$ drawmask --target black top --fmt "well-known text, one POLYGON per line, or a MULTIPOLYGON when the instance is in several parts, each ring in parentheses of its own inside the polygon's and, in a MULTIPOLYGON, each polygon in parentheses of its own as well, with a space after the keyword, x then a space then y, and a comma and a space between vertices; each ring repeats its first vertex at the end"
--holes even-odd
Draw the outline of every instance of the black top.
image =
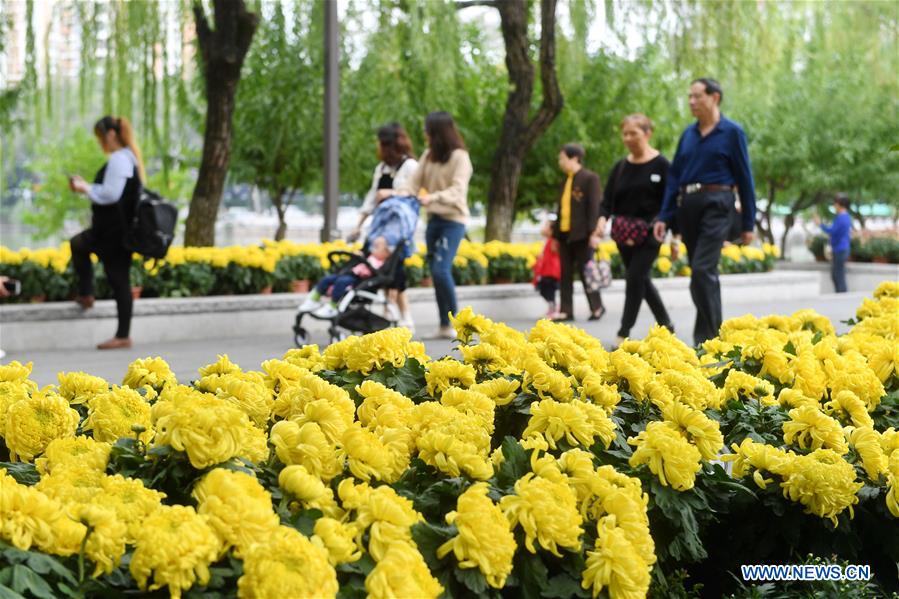
MULTIPOLYGON (((91 228, 99 241, 106 245, 117 246, 121 244, 129 223, 133 216, 142 187, 136 166, 132 175, 127 181, 121 197, 117 202, 107 205, 92 204, 92 219, 91 228)), ((105 163, 94 178, 94 183, 103 183, 107 166, 105 163)))
MULTIPOLYGON (((570 223, 570 231, 566 233, 560 232, 558 228, 560 223, 558 218, 553 224, 554 238, 569 242, 575 242, 587 239, 594 230, 599 216, 600 203, 602 194, 600 179, 597 174, 582 167, 573 178, 572 185, 570 223)), ((561 198, 567 178, 560 184, 559 198, 556 209, 557 215, 561 215, 561 198)))
POLYGON ((661 210, 669 166, 669 161, 660 153, 658 156, 648 162, 640 164, 629 163, 625 157, 616 163, 610 172, 600 210, 603 217, 616 215, 640 218, 648 222, 653 221, 661 210))

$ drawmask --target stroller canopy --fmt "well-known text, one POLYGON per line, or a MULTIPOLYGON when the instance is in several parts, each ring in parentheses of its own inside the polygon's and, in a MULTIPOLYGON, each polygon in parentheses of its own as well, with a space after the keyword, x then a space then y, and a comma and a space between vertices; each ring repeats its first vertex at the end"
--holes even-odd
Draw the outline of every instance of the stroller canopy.
POLYGON ((419 200, 413 196, 393 196, 380 203, 374 212, 366 243, 369 247, 374 240, 379 237, 384 237, 389 246, 396 248, 401 242, 405 241, 405 257, 411 256, 413 252, 413 239, 419 216, 419 200))

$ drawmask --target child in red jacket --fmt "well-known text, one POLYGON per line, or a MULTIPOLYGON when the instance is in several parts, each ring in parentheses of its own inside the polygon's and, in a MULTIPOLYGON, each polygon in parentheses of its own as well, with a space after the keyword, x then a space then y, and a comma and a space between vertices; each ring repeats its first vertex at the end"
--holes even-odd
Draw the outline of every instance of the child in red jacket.
POLYGON ((558 305, 556 301, 556 294, 559 288, 561 275, 561 265, 558 250, 558 241, 551 236, 551 226, 549 222, 545 223, 541 232, 547 238, 543 249, 534 265, 534 283, 535 287, 548 304, 547 318, 551 318, 558 312, 558 305))

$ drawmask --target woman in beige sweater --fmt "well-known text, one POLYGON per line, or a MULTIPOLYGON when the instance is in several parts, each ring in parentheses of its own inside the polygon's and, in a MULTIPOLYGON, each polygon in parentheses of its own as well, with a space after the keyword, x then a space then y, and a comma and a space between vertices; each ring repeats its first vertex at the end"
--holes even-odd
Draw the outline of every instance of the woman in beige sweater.
POLYGON ((416 195, 426 209, 428 216, 426 235, 429 268, 433 279, 441 326, 433 337, 453 339, 455 335, 448 316, 458 311, 452 268, 453 262, 461 241, 464 236, 469 215, 467 196, 469 183, 473 170, 469 155, 450 113, 442 112, 431 112, 425 119, 425 130, 428 148, 421 157, 418 169, 406 182, 404 192, 409 195, 416 195))

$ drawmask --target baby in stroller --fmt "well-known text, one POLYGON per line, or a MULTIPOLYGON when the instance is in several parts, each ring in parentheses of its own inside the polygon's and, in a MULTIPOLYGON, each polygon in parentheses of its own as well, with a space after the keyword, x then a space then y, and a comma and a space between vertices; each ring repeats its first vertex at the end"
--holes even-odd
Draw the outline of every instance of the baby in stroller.
MULTIPOLYGON (((298 311, 309 312, 318 319, 332 319, 338 315, 338 304, 347 292, 361 281, 371 277, 375 274, 371 269, 380 269, 391 255, 392 250, 385 237, 379 236, 373 240, 369 247, 369 254, 366 261, 361 261, 350 268, 349 272, 340 271, 326 276, 320 280, 300 307, 298 311), (330 298, 329 302, 322 302, 322 298, 326 296, 330 298)), ((360 251, 357 255, 362 258, 367 258, 360 251)))
POLYGON ((417 198, 410 196, 393 196, 382 202, 375 211, 371 227, 361 254, 338 250, 330 252, 328 258, 333 263, 341 264, 336 273, 329 275, 319 282, 304 303, 298 307, 293 328, 296 345, 303 346, 309 342, 309 333, 302 323, 305 316, 330 321, 329 334, 332 343, 344 338, 348 332, 369 333, 398 325, 402 316, 397 306, 383 292, 395 286, 398 273, 402 273, 403 261, 413 253, 413 238, 418 219, 419 205, 417 198), (323 299, 330 291, 329 301, 322 306, 323 299))

